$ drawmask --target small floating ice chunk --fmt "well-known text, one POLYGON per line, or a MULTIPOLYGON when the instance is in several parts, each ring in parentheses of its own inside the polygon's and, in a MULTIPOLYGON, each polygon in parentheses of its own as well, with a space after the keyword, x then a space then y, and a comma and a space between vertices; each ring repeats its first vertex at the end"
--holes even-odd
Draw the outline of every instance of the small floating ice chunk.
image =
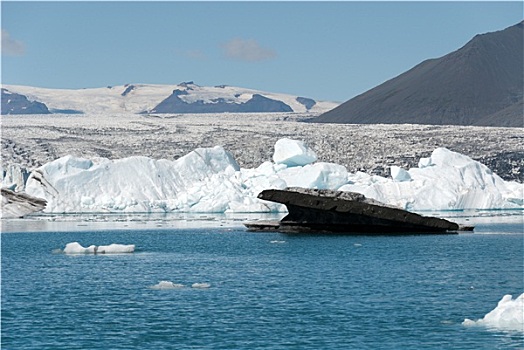
POLYGON ((72 242, 67 244, 63 251, 66 254, 114 254, 133 253, 135 249, 135 245, 112 244, 105 246, 98 246, 92 245, 86 248, 81 245, 77 242, 72 242))
POLYGON ((159 283, 150 287, 152 289, 162 290, 167 289, 176 289, 182 288, 186 287, 182 284, 177 284, 170 281, 160 281, 159 283))
POLYGON ((212 286, 208 283, 193 283, 191 287, 193 288, 200 289, 204 289, 209 288, 212 286))
POLYGON ((96 253, 99 254, 116 254, 133 253, 135 249, 135 245, 112 244, 111 244, 110 245, 104 246, 98 246, 96 253))
POLYGON ((505 331, 513 331, 524 332, 524 293, 514 299, 513 300, 511 295, 505 295, 498 303, 497 307, 484 316, 485 317, 476 321, 467 318, 461 323, 465 326, 470 326, 479 325, 505 331))
POLYGON ((66 244, 66 245, 63 251, 66 254, 96 254, 96 246, 92 245, 86 248, 81 245, 77 242, 73 242, 66 244))

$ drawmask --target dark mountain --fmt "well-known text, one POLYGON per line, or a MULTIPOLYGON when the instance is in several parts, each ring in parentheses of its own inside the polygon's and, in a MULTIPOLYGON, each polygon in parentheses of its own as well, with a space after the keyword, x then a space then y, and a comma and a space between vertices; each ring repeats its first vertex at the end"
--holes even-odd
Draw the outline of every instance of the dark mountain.
POLYGON ((476 36, 460 49, 437 59, 426 60, 408 71, 348 101, 316 118, 313 122, 362 124, 383 123, 406 123, 444 125, 471 125, 524 127, 523 107, 524 65, 523 58, 523 21, 504 30, 476 36))
POLYGON ((35 101, 29 101, 27 97, 23 95, 11 92, 4 88, 1 88, 1 115, 12 114, 49 114, 50 112, 45 104, 35 101))
POLYGON ((254 94, 251 99, 243 103, 238 103, 230 102, 223 98, 217 98, 212 100, 210 104, 200 100, 190 103, 184 101, 178 96, 188 95, 187 90, 174 90, 172 94, 151 110, 145 113, 216 113, 231 112, 240 113, 263 112, 293 112, 292 108, 283 102, 271 99, 258 94, 254 94))
POLYGON ((315 107, 316 101, 314 100, 309 98, 301 97, 297 97, 296 100, 298 102, 305 106, 307 110, 310 110, 314 105, 315 107))

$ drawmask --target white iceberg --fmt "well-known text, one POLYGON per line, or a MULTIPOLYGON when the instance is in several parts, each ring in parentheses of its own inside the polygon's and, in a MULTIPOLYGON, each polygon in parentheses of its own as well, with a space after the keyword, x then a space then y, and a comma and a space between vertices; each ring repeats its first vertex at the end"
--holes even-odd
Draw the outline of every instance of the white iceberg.
POLYGON ((63 252, 66 254, 120 254, 133 253, 135 249, 135 245, 112 244, 104 246, 104 245, 99 246, 91 245, 88 247, 84 247, 77 242, 72 242, 65 245, 63 252))
POLYGON ((491 311, 482 318, 475 321, 466 318, 462 324, 466 326, 472 326, 477 325, 504 331, 511 331, 524 332, 524 293, 513 300, 511 295, 505 295, 498 303, 497 307, 491 311))
POLYGON ((16 192, 23 191, 25 187, 25 184, 29 175, 26 169, 21 167, 19 164, 10 164, 4 169, 0 165, 0 170, 2 171, 2 175, 1 184, 2 188, 6 188, 16 192))
POLYGON ((317 159, 316 153, 303 142, 286 138, 278 140, 275 144, 274 149, 273 159, 274 163, 279 164, 284 164, 288 166, 303 166, 315 162, 317 159))
POLYGON ((409 172, 402 168, 397 166, 391 166, 390 168, 391 176, 394 181, 399 182, 410 181, 411 179, 409 172))
POLYGON ((323 189, 335 189, 347 183, 348 172, 345 167, 337 164, 320 162, 314 164, 310 164, 300 167, 285 168, 277 173, 278 177, 285 182, 287 187, 297 187, 323 189))
POLYGON ((197 289, 206 289, 211 287, 212 286, 208 283, 193 283, 191 287, 197 289))
POLYGON ((111 244, 109 245, 102 245, 97 247, 96 254, 120 254, 133 253, 135 249, 135 245, 112 244, 111 244))
POLYGON ((340 190, 359 192, 370 198, 389 204, 416 211, 427 210, 495 209, 523 208, 523 199, 524 185, 516 182, 506 182, 484 165, 464 155, 442 148, 437 148, 427 160, 423 168, 413 168, 407 171, 411 181, 400 181, 359 173, 348 176, 349 184, 342 186, 340 190))
POLYGON ((84 247, 77 242, 73 242, 66 244, 66 245, 63 251, 66 254, 95 254, 96 252, 96 246, 92 245, 88 247, 84 247))
POLYGON ((91 160, 67 156, 46 164, 32 172, 26 184, 26 193, 47 200, 46 213, 139 212, 204 212, 208 213, 241 212, 277 212, 286 210, 285 206, 257 199, 257 195, 264 189, 282 189, 286 187, 299 187, 353 191, 387 204, 414 211, 429 210, 496 209, 524 208, 524 184, 505 181, 482 164, 468 157, 443 148, 435 149, 430 157, 421 162, 423 166, 407 170, 392 166, 392 179, 363 173, 349 173, 343 165, 314 161, 317 155, 301 141, 286 139, 277 141, 273 162, 266 161, 255 169, 241 169, 231 155, 220 146, 212 148, 200 148, 174 161, 137 157, 112 160, 102 158, 91 160))
POLYGON ((100 159, 93 161, 67 156, 46 164, 34 171, 27 181, 26 192, 49 201, 45 212, 148 212, 185 211, 224 212, 227 208, 227 203, 234 200, 241 200, 241 196, 229 178, 240 168, 232 156, 221 147, 198 149, 175 161, 153 159, 140 156, 114 160, 100 159))

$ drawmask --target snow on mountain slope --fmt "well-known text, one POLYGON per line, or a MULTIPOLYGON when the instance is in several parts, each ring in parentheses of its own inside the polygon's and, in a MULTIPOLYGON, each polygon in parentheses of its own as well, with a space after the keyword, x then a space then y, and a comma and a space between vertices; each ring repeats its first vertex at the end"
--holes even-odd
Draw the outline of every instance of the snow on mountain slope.
MULTIPOLYGON (((337 106, 334 102, 317 101, 307 98, 283 94, 264 92, 256 90, 222 85, 213 87, 206 87, 197 85, 192 82, 175 85, 137 84, 129 84, 109 87, 71 90, 67 89, 53 89, 14 85, 3 85, 8 92, 24 95, 29 101, 37 101, 45 104, 52 113, 120 113, 124 112, 137 113, 202 113, 202 106, 206 105, 205 112, 214 112, 212 106, 222 105, 216 112, 229 112, 227 107, 231 105, 231 112, 235 112, 239 106, 247 103, 257 96, 262 96, 265 102, 269 100, 289 106, 289 111, 300 112, 322 113, 337 106), (165 100, 175 94, 184 106, 184 110, 180 112, 175 109, 166 109, 158 112, 154 109, 165 100)), ((266 112, 267 103, 254 105, 255 112, 266 112)))

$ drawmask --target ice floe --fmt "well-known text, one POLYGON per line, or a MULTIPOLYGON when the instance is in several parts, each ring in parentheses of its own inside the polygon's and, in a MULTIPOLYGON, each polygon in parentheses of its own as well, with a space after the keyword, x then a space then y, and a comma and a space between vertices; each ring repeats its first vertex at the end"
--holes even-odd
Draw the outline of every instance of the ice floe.
MULTIPOLYGON (((171 281, 162 280, 157 284, 149 287, 150 289, 161 290, 178 289, 187 287, 183 284, 175 283, 171 281)), ((193 283, 190 288, 197 289, 207 289, 211 287, 210 283, 197 282, 199 283, 193 283)))
POLYGON ((506 331, 511 331, 524 332, 524 293, 514 299, 513 300, 512 295, 505 295, 498 303, 495 309, 486 314, 483 318, 476 321, 466 318, 462 324, 466 326, 484 326, 488 328, 506 331))
POLYGON ((63 251, 66 254, 95 254, 96 252, 96 247, 97 246, 93 245, 86 247, 84 247, 77 242, 73 242, 66 244, 66 245, 63 251))
POLYGON ((120 254, 133 253, 135 249, 135 245, 112 244, 108 245, 103 245, 99 246, 91 245, 87 247, 83 247, 82 245, 77 242, 73 242, 66 244, 66 245, 63 251, 66 254, 120 254))
POLYGON ((160 281, 159 283, 150 287, 152 289, 160 290, 171 289, 176 289, 182 288, 186 287, 182 284, 172 283, 174 282, 168 281, 160 281))
POLYGON ((414 211, 431 210, 496 209, 524 208, 524 185, 516 182, 505 181, 484 165, 464 155, 442 148, 435 149, 430 157, 420 159, 419 166, 407 170, 395 166, 391 167, 392 177, 387 178, 360 172, 349 173, 343 165, 316 161, 316 153, 301 141, 282 138, 275 145, 274 162, 266 161, 256 168, 241 169, 230 153, 220 146, 212 148, 200 148, 174 161, 162 159, 158 160, 138 156, 113 160, 102 158, 90 160, 71 156, 67 156, 48 163, 33 171, 27 180, 26 193, 47 200, 46 213, 143 212, 203 212, 210 213, 271 212, 286 211, 282 205, 257 199, 258 193, 265 189, 281 189, 292 186, 299 187, 353 191, 387 204, 414 211))
POLYGON ((112 244, 111 244, 106 246, 102 245, 98 246, 96 252, 98 254, 118 254, 133 253, 135 249, 135 245, 112 244))

